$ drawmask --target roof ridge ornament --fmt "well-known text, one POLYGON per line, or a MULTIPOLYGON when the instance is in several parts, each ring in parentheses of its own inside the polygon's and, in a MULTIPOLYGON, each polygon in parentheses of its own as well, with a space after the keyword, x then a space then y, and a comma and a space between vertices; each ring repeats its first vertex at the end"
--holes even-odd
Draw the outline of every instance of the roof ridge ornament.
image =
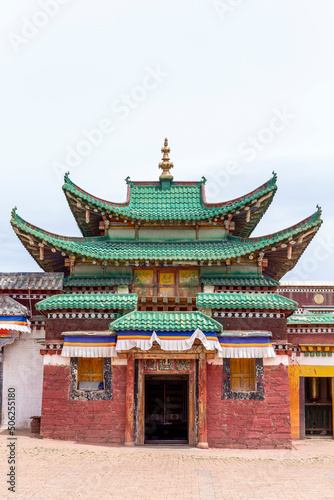
POLYGON ((169 180, 167 181, 172 181, 173 177, 169 170, 174 167, 173 163, 171 162, 169 157, 170 149, 168 146, 168 140, 166 137, 164 141, 164 146, 160 149, 163 154, 162 160, 159 164, 159 168, 161 168, 162 172, 159 178, 160 181, 169 180))

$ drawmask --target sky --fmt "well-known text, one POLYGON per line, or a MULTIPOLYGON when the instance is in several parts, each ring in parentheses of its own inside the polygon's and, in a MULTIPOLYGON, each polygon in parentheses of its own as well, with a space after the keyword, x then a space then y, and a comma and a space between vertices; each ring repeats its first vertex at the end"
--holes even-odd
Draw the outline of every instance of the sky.
POLYGON ((168 136, 175 180, 199 180, 204 174, 208 201, 225 201, 248 193, 270 179, 274 170, 278 176, 278 190, 272 204, 253 234, 257 237, 283 229, 311 215, 319 204, 323 211, 323 225, 295 268, 284 278, 291 280, 334 280, 334 143, 333 139, 334 107, 333 91, 334 3, 330 0, 319 2, 307 0, 159 0, 98 0, 13 0, 0 5, 0 29, 2 40, 0 51, 0 144, 1 178, 0 219, 0 272, 39 271, 39 267, 18 240, 10 225, 10 210, 16 206, 19 216, 48 231, 71 236, 81 235, 61 189, 64 173, 68 171, 76 184, 98 197, 112 201, 124 201, 126 196, 125 178, 156 181, 160 174, 158 167, 164 138, 168 136))

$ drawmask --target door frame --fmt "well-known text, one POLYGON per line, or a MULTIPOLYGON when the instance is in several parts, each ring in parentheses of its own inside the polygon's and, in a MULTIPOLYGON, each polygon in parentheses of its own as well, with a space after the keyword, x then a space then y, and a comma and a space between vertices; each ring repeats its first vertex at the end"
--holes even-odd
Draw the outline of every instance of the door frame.
MULTIPOLYGON (((200 355, 203 350, 201 345, 195 345, 191 350, 192 352, 187 351, 186 353, 178 352, 164 352, 159 349, 158 352, 152 352, 153 348, 149 353, 135 352, 135 357, 138 361, 137 403, 137 414, 135 417, 137 421, 134 426, 137 430, 137 435, 135 436, 135 444, 140 445, 145 445, 145 374, 144 363, 145 359, 189 359, 190 365, 188 373, 183 373, 189 376, 188 387, 188 444, 194 447, 197 443, 198 437, 198 414, 199 408, 196 396, 198 389, 198 360, 200 355)), ((169 373, 163 372, 157 372, 156 375, 177 375, 175 371, 169 373)))

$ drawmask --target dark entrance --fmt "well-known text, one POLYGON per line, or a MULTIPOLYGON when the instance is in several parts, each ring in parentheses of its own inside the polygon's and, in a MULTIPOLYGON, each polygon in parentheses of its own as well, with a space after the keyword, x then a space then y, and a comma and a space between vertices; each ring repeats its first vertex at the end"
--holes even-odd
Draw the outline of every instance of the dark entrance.
POLYGON ((145 443, 174 444, 188 444, 188 377, 169 377, 145 376, 145 443))
POLYGON ((306 436, 333 436, 332 394, 332 378, 328 377, 305 377, 305 432, 306 436))

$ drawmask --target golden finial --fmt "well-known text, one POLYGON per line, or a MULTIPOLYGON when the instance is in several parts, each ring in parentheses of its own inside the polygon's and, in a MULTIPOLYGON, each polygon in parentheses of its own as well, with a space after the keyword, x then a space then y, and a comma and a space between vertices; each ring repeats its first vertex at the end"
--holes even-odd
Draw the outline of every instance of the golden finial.
POLYGON ((170 149, 168 146, 168 140, 169 139, 165 138, 164 145, 161 149, 161 151, 163 154, 162 160, 159 164, 159 168, 161 168, 162 172, 159 178, 161 180, 173 180, 173 177, 169 170, 170 169, 174 166, 169 157, 170 149))

